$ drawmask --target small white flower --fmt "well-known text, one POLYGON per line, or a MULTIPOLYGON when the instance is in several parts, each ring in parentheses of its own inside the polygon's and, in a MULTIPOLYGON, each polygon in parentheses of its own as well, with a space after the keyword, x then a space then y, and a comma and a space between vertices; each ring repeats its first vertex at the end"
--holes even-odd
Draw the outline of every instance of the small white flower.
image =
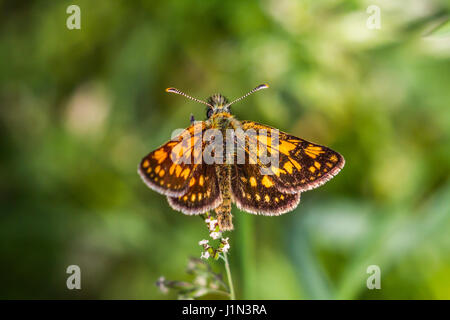
POLYGON ((161 276, 156 283, 157 287, 159 288, 161 292, 166 293, 164 294, 168 293, 169 290, 165 284, 166 279, 162 276, 161 276))
POLYGON ((214 231, 218 222, 218 220, 213 219, 215 220, 210 220, 209 223, 209 229, 210 231, 214 231))
POLYGON ((203 259, 207 259, 211 256, 210 255, 208 251, 204 252, 203 251, 200 258, 203 259))
POLYGON ((230 248, 230 246, 227 242, 226 245, 225 243, 222 249, 222 252, 227 253, 230 248))
POLYGON ((210 240, 203 239, 205 240, 201 240, 199 243, 199 245, 207 245, 209 241, 210 240))
POLYGON ((220 238, 221 237, 221 233, 219 232, 211 232, 210 235, 211 238, 216 239, 220 238))
POLYGON ((229 238, 228 237, 226 238, 222 238, 221 240, 221 244, 222 242, 223 246, 221 250, 223 251, 221 252, 227 253, 230 248, 230 246, 228 242, 229 238))

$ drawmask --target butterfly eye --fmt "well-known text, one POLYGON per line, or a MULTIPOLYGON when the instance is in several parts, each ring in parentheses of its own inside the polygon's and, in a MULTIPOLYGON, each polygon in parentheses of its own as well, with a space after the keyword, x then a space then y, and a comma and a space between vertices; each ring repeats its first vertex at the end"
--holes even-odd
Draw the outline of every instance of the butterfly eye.
POLYGON ((211 117, 213 113, 213 109, 212 108, 208 108, 206 112, 207 119, 208 118, 210 118, 211 117))

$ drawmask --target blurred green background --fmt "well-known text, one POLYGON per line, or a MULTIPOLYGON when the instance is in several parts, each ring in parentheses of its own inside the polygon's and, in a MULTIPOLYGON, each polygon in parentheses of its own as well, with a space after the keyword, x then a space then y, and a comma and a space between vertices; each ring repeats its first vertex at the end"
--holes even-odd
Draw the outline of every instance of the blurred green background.
MULTIPOLYGON (((171 85, 201 99, 219 91, 232 100, 264 81, 272 87, 233 106, 237 118, 261 122, 339 151, 346 159, 346 165, 339 175, 321 188, 302 194, 302 202, 295 211, 279 217, 252 216, 233 207, 235 230, 229 234, 231 241, 230 261, 238 299, 450 299, 450 33, 448 1, 339 1, 335 0, 195 1, 0 1, 0 137, 1 155, 0 178, 0 298, 173 299, 175 293, 161 294, 154 282, 163 274, 167 279, 190 280, 184 270, 189 256, 200 257, 198 241, 209 236, 203 220, 172 211, 165 198, 145 186, 135 171, 142 157, 169 139, 173 129, 188 127, 191 112, 198 121, 205 118, 204 106, 164 92, 171 85), (66 267, 72 264, 81 266, 81 290, 66 289, 66 267), (81 7, 81 30, 66 29, 67 8, 72 3, 81 7), (374 4, 381 8, 381 30, 367 29, 367 6, 374 4), (368 265, 381 267, 381 290, 367 290, 368 265)), ((211 262, 214 271, 223 272, 223 263, 211 262)))

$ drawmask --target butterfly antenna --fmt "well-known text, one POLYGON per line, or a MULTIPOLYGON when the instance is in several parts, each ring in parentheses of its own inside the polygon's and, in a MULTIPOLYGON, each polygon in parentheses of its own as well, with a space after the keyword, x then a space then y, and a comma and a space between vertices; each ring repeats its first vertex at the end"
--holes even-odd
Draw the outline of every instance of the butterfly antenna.
POLYGON ((213 106, 210 104, 204 101, 197 99, 186 94, 175 88, 168 88, 164 91, 171 93, 173 93, 181 95, 189 99, 206 105, 212 108, 213 106))
POLYGON ((269 88, 269 85, 267 84, 261 84, 259 85, 243 96, 235 100, 230 103, 229 103, 225 106, 229 106, 237 102, 258 91, 264 89, 269 88))

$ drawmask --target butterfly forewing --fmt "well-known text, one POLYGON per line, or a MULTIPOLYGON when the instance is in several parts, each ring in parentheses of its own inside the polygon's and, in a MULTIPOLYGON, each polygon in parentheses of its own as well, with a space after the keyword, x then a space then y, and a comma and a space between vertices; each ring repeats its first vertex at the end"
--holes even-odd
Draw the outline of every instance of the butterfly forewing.
POLYGON ((168 196, 177 197, 186 193, 189 187, 189 182, 194 171, 199 164, 196 160, 202 149, 202 133, 205 128, 203 123, 200 122, 187 128, 179 135, 167 143, 152 152, 142 159, 138 171, 144 181, 148 186, 156 191, 168 196))
POLYGON ((289 193, 296 193, 309 190, 318 187, 326 182, 336 175, 344 165, 344 158, 338 153, 326 147, 312 143, 280 131, 276 129, 250 121, 243 121, 242 126, 244 130, 255 128, 258 131, 256 137, 250 135, 247 138, 247 152, 250 152, 249 158, 258 158, 261 148, 266 149, 269 155, 276 154, 279 162, 263 164, 258 161, 259 166, 265 174, 270 175, 277 189, 282 192, 289 193), (275 130, 278 135, 278 143, 273 143, 272 130, 275 130), (262 131, 265 136, 267 132, 268 138, 263 138, 259 136, 262 131))

